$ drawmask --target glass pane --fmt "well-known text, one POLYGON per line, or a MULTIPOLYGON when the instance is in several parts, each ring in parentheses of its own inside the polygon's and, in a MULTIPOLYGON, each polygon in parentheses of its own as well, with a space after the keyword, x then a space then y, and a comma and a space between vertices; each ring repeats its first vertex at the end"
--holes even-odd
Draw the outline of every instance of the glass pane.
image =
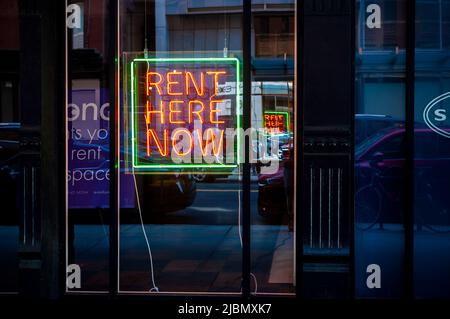
POLYGON ((68 207, 67 218, 67 264, 69 273, 76 271, 74 267, 79 267, 81 281, 79 286, 75 281, 67 286, 68 291, 108 291, 109 235, 109 180, 110 176, 109 165, 110 161, 109 146, 109 98, 108 51, 107 46, 111 31, 109 27, 109 1, 75 0, 68 2, 68 26, 67 30, 68 44, 68 64, 67 149, 68 166, 67 171, 68 207))
POLYGON ((254 287, 253 293, 294 293, 295 266, 294 259, 295 254, 294 249, 295 236, 294 227, 295 222, 294 203, 294 128, 292 124, 294 119, 294 105, 293 74, 285 75, 285 81, 273 82, 252 81, 252 127, 260 132, 256 147, 258 155, 252 171, 251 209, 252 225, 251 239, 252 275, 254 287), (278 86, 281 92, 272 99, 268 99, 261 88, 266 85, 278 86))
POLYGON ((450 201, 448 195, 450 184, 450 120, 448 116, 450 108, 450 50, 448 39, 448 27, 450 23, 450 1, 435 1, 416 1, 416 29, 415 106, 415 213, 414 253, 415 297, 420 298, 450 298, 450 201))
POLYGON ((254 15, 255 47, 255 57, 280 58, 285 56, 285 55, 291 58, 294 56, 294 26, 293 6, 291 9, 287 9, 283 15, 278 14, 276 15, 254 15), (291 14, 285 14, 289 12, 291 14))
POLYGON ((252 53, 252 85, 251 126, 257 137, 251 146, 254 156, 251 175, 251 293, 256 294, 280 293, 285 294, 295 293, 295 253, 294 249, 295 235, 294 186, 294 139, 295 133, 294 128, 295 112, 294 91, 295 5, 288 1, 283 1, 284 8, 276 13, 260 13, 258 4, 253 2, 254 49, 252 53))
POLYGON ((121 138, 120 185, 121 206, 120 213, 119 290, 125 293, 241 293, 242 255, 239 230, 241 214, 240 199, 240 173, 234 157, 228 163, 228 151, 239 150, 239 145, 229 147, 228 129, 234 130, 241 121, 241 32, 242 9, 239 4, 228 1, 155 1, 134 0, 120 2, 121 75, 122 101, 120 119, 121 138))
POLYGON ((355 147, 355 255, 356 296, 360 298, 398 298, 402 296, 404 256, 404 228, 403 224, 404 202, 404 160, 405 82, 405 26, 406 0, 382 0, 373 2, 357 1, 357 17, 356 88, 355 147), (382 275, 383 285, 378 279, 382 275))
POLYGON ((9 32, 0 32, 0 200, 1 204, 0 229, 0 293, 15 292, 18 288, 18 260, 17 256, 19 245, 19 230, 20 192, 21 170, 19 164, 19 136, 20 122, 19 95, 19 73, 20 67, 19 60, 20 56, 19 31, 19 1, 4 0, 0 2, 0 28, 9 32))

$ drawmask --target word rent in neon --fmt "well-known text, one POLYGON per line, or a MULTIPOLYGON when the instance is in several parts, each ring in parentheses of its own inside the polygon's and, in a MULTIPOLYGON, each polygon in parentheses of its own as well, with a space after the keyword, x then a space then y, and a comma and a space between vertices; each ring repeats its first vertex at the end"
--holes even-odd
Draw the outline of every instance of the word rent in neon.
POLYGON ((223 147, 224 129, 219 127, 226 122, 220 119, 220 110, 217 106, 225 101, 219 98, 218 93, 219 82, 228 75, 225 70, 195 72, 186 70, 182 71, 173 70, 166 72, 151 71, 146 73, 146 103, 144 116, 147 129, 146 138, 146 152, 148 157, 152 156, 151 146, 155 145, 159 155, 165 157, 170 155, 170 148, 179 156, 190 156, 195 143, 200 146, 202 155, 206 156, 211 150, 216 157, 223 147), (190 129, 196 120, 206 127, 205 131, 190 129), (180 149, 179 144, 180 139, 184 139, 186 147, 180 149))

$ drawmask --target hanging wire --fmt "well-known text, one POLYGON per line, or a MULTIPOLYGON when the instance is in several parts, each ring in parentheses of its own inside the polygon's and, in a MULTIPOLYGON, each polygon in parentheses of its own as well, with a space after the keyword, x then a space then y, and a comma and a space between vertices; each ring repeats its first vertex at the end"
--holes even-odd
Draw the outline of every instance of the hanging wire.
POLYGON ((227 15, 225 7, 225 1, 223 1, 223 5, 222 5, 224 12, 224 44, 223 53, 223 57, 228 57, 228 51, 227 42, 228 38, 227 29, 227 15))
POLYGON ((144 57, 147 58, 148 58, 148 46, 147 29, 147 0, 144 0, 144 57))

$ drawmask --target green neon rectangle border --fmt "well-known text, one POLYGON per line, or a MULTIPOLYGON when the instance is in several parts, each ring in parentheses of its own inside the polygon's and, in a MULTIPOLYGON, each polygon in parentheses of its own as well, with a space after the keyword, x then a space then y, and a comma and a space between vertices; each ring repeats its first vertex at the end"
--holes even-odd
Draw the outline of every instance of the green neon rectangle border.
POLYGON ((212 168, 216 169, 225 168, 236 168, 240 162, 240 134, 241 122, 239 113, 241 105, 240 100, 240 95, 241 95, 239 83, 240 83, 240 61, 236 58, 136 58, 130 63, 131 91, 131 110, 132 116, 130 116, 132 123, 131 122, 132 144, 132 165, 133 169, 155 169, 162 168, 160 169, 175 168, 212 168), (219 62, 231 62, 235 63, 236 71, 236 110, 238 134, 237 135, 237 164, 153 164, 155 165, 149 164, 144 165, 140 164, 136 164, 136 151, 135 124, 135 119, 136 113, 134 112, 135 106, 135 96, 136 92, 135 87, 136 85, 134 75, 134 68, 135 62, 148 62, 152 63, 163 62, 172 62, 176 63, 185 62, 189 63, 206 62, 216 63, 219 62))
MULTIPOLYGON (((264 129, 265 127, 265 122, 264 115, 267 114, 281 114, 285 115, 286 119, 286 128, 287 132, 285 133, 290 133, 289 123, 290 125, 289 118, 289 112, 287 111, 264 111, 263 113, 263 117, 264 129)), ((276 134, 272 134, 269 133, 266 135, 271 136, 282 135, 283 133, 276 134)))

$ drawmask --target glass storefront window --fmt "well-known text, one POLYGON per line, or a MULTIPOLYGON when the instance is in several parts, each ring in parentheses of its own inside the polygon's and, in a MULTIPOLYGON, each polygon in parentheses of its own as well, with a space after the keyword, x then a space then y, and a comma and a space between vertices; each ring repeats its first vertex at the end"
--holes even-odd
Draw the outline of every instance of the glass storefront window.
MULTIPOLYGON (((220 156, 208 166, 180 166, 174 170, 166 157, 165 128, 175 131, 178 124, 188 134, 182 138, 192 142, 192 150, 201 145, 195 126, 194 115, 205 128, 209 120, 204 118, 204 99, 221 99, 217 104, 217 121, 210 121, 219 132, 224 128, 240 129, 242 118, 241 98, 242 42, 242 7, 227 3, 218 9, 211 3, 200 5, 182 1, 177 7, 166 1, 133 1, 121 3, 120 15, 121 37, 121 80, 122 94, 121 115, 120 220, 119 291, 125 293, 195 293, 240 294, 242 290, 242 215, 246 213, 242 211, 242 173, 240 165, 217 168, 221 161, 220 156), (207 76, 215 72, 223 77, 217 83, 217 92, 212 94, 215 84, 207 76), (170 112, 158 112, 166 105, 170 112), (194 104, 201 108, 189 113, 194 104), (174 118, 174 102, 179 107, 174 118), (155 170, 155 160, 161 165, 155 170), (139 143, 142 138, 147 146, 139 143)), ((265 199, 260 182, 267 177, 261 170, 259 158, 262 154, 260 139, 250 141, 249 150, 258 157, 252 166, 251 189, 252 243, 252 256, 251 291, 260 293, 292 293, 294 289, 294 269, 293 196, 287 196, 294 183, 289 176, 284 183, 281 171, 272 172, 281 176, 280 192, 284 194, 280 199, 282 206, 280 218, 273 219, 266 215, 265 199)), ((253 129, 266 129, 266 115, 282 117, 282 132, 275 137, 283 141, 283 158, 292 153, 294 104, 293 75, 293 10, 290 16, 276 17, 271 23, 284 22, 283 28, 270 35, 280 44, 272 55, 280 66, 275 79, 273 67, 266 75, 264 62, 257 70, 258 80, 251 83, 252 98, 251 123, 253 129), (290 61, 288 71, 285 66, 287 56, 290 61)), ((255 29, 262 25, 258 15, 254 14, 255 29)), ((176 150, 173 139, 168 138, 169 150, 176 150)), ((264 133, 264 142, 270 141, 272 137, 264 133)), ((243 145, 234 149, 241 154, 243 145)))
POLYGON ((67 119, 67 217, 66 232, 66 267, 72 272, 78 267, 81 275, 80 284, 66 286, 67 291, 107 292, 109 288, 109 222, 113 215, 109 207, 110 170, 109 165, 111 159, 109 139, 109 127, 110 83, 108 69, 109 62, 108 47, 110 33, 108 12, 112 9, 110 1, 75 0, 66 2, 74 22, 67 29, 68 74, 67 79, 68 94, 67 119))
MULTIPOLYGON (((410 247, 405 239, 407 216, 406 154, 407 74, 407 0, 356 0, 354 153, 347 158, 349 127, 336 125, 332 116, 325 119, 325 128, 312 121, 304 145, 312 151, 304 168, 305 181, 296 181, 297 124, 301 123, 295 79, 296 18, 292 1, 253 1, 251 35, 250 92, 243 92, 244 57, 242 43, 242 1, 196 1, 124 0, 118 2, 117 29, 111 31, 112 1, 73 0, 67 3, 80 17, 77 25, 68 28, 67 191, 66 266, 75 265, 81 269, 81 286, 66 289, 70 292, 102 292, 113 291, 125 294, 190 294, 241 295, 243 291, 243 257, 250 256, 250 293, 294 295, 297 290, 296 257, 296 227, 302 227, 305 280, 326 296, 334 294, 324 282, 328 279, 350 292, 346 283, 355 281, 355 297, 360 298, 398 298, 405 295, 405 258, 410 247), (250 185, 243 183, 242 151, 245 144, 238 133, 247 109, 251 115, 251 127, 262 132, 247 145, 252 156, 250 185), (346 179, 348 171, 345 164, 354 157, 354 225, 350 225, 346 179), (297 212, 300 208, 294 194, 297 184, 310 202, 301 222, 297 224, 297 212), (242 240, 243 214, 250 215, 250 249, 244 252, 242 240), (117 129, 117 155, 110 154, 110 127, 117 129), (243 211, 243 186, 250 186, 250 210, 243 211), (321 157, 338 144, 342 161, 321 157), (112 198, 110 178, 117 176, 118 198, 112 198), (117 118, 110 118, 110 105, 116 98, 117 118), (369 275, 382 270, 383 286, 369 275), (113 288, 109 281, 117 269, 118 284, 113 288), (118 247, 112 240, 117 220, 118 247), (235 131, 229 147, 227 128, 235 131), (111 209, 111 200, 117 200, 118 211, 111 209), (251 103, 243 104, 245 94, 250 94, 251 103), (117 260, 112 261, 111 254, 117 247, 117 260), (267 170, 275 160, 276 170, 267 170), (118 56, 110 56, 115 48, 118 56)), ((434 289, 438 282, 450 285, 448 253, 448 206, 446 201, 448 144, 447 108, 450 104, 448 63, 450 4, 447 0, 432 1, 416 0, 415 123, 415 212, 414 244, 415 294, 418 298, 448 297, 447 289, 434 289), (427 269, 429 260, 433 262, 432 273, 427 269)), ((0 134, 18 121, 17 78, 0 77, 0 134)), ((0 224, 1 248, 12 256, 18 247, 12 239, 20 234, 17 224, 0 224)), ((1 162, 1 178, 12 185, 17 182, 14 168, 1 162)), ((8 193, 8 210, 18 212, 14 194, 8 193)), ((11 54, 3 47, 6 40, 0 40, 0 54, 11 54)))
POLYGON ((119 291, 123 293, 195 293, 240 294, 242 275, 241 219, 242 209, 239 198, 241 189, 241 176, 238 165, 227 161, 223 156, 229 140, 225 129, 239 127, 242 115, 240 107, 242 58, 241 37, 242 7, 228 2, 218 10, 213 3, 193 3, 181 0, 176 7, 171 1, 120 1, 121 73, 122 100, 120 108, 121 145, 120 190, 119 291), (215 157, 207 164, 198 151, 215 157), (175 164, 174 154, 183 159, 183 163, 175 164), (177 144, 188 141, 184 147, 177 144))
POLYGON ((255 44, 255 57, 267 58, 286 57, 293 57, 294 53, 294 37, 295 33, 294 24, 294 17, 291 15, 273 16, 254 15, 254 22, 255 44))
POLYGON ((419 49, 439 49, 444 48, 446 44, 448 47, 448 32, 445 28, 446 23, 449 21, 448 14, 449 5, 447 1, 438 1, 433 0, 429 1, 416 1, 416 47, 419 49))
POLYGON ((404 239, 404 177, 406 173, 404 168, 405 158, 404 138, 405 126, 405 83, 406 1, 386 1, 375 1, 376 6, 369 10, 367 1, 358 1, 357 21, 358 33, 356 60, 356 96, 354 173, 355 177, 355 289, 357 298, 398 298, 403 295, 404 239), (377 282, 366 279, 372 272, 381 270, 383 274, 383 282, 389 283, 373 289, 377 282), (370 16, 379 11, 380 25, 373 25, 370 16))
POLYGON ((415 199, 414 266, 415 298, 450 298, 450 292, 450 245, 450 202, 448 196, 448 190, 450 186, 449 170, 450 146, 450 122, 448 116, 450 101, 450 51, 448 35, 450 1, 416 1, 416 15, 415 90, 414 157, 415 199))
POLYGON ((295 234, 295 218, 293 198, 294 172, 293 164, 294 158, 294 129, 293 122, 295 110, 294 106, 293 83, 292 79, 287 81, 254 81, 252 91, 252 126, 266 129, 267 133, 263 137, 266 141, 259 141, 261 146, 266 142, 269 146, 273 139, 278 142, 277 153, 279 160, 278 166, 269 172, 265 172, 265 159, 261 158, 252 171, 252 231, 251 235, 252 263, 252 276, 255 286, 254 293, 294 293, 295 285, 295 254, 294 250, 295 234))
MULTIPOLYGON (((121 293, 195 293, 242 294, 242 217, 242 186, 242 160, 244 144, 242 137, 243 106, 242 73, 244 68, 242 54, 242 6, 239 2, 206 3, 183 1, 179 2, 156 0, 119 1, 116 30, 109 29, 113 2, 73 1, 67 2, 69 15, 78 16, 67 29, 68 53, 67 160, 67 193, 66 267, 79 267, 82 277, 80 285, 66 288, 68 292, 104 292, 117 289, 121 293), (118 120, 117 171, 112 172, 110 103, 118 97, 118 120), (112 221, 118 217, 118 287, 110 287, 111 251, 112 221), (116 36, 119 48, 116 97, 111 96, 111 36, 116 36), (198 160, 193 152, 198 146, 203 157, 210 151, 213 161, 187 164, 171 162, 171 155, 198 160), (117 174, 119 212, 110 209, 111 174, 117 174), (221 138, 228 128, 234 129, 231 146, 221 138), (195 128, 200 123, 207 134, 203 136, 195 128)), ((292 2, 272 4, 278 10, 276 15, 260 15, 261 4, 255 4, 253 17, 252 56, 256 64, 252 86, 251 126, 265 133, 248 144, 249 152, 257 154, 251 172, 251 213, 253 226, 251 290, 260 293, 293 293, 295 288, 293 186, 294 116, 294 16, 292 2), (267 159, 261 144, 282 141, 282 147, 272 149, 278 162, 283 157, 283 169, 272 172, 281 176, 280 218, 263 217, 269 207, 264 206, 260 182, 267 180, 260 159, 267 159), (276 48, 270 53, 263 47, 276 40, 276 48)))
POLYGON ((358 20, 358 26, 357 39, 358 47, 362 49, 378 51, 376 50, 387 51, 392 50, 405 49, 406 43, 406 21, 405 0, 379 0, 375 1, 361 0, 357 0, 358 20))

